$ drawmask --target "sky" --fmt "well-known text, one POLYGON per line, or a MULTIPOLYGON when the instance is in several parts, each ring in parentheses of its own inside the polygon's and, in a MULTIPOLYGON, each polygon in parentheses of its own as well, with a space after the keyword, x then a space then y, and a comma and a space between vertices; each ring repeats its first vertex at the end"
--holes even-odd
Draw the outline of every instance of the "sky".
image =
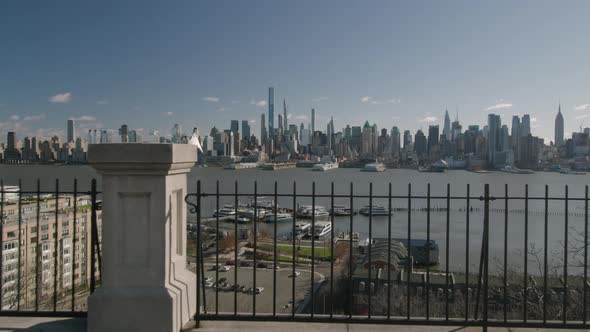
POLYGON ((471 124, 485 125, 488 112, 502 115, 502 122, 510 127, 512 114, 531 114, 533 134, 553 141, 554 121, 559 101, 565 120, 565 135, 579 129, 585 119, 590 127, 590 46, 588 41, 590 1, 355 1, 339 0, 257 1, 193 0, 169 2, 135 1, 45 1, 7 0, 0 3, 0 141, 4 141, 7 131, 16 130, 19 140, 28 135, 46 138, 56 134, 64 138, 67 119, 75 119, 79 135, 91 128, 117 129, 123 122, 133 129, 158 130, 165 136, 177 122, 186 134, 196 127, 206 134, 212 126, 222 129, 229 128, 231 119, 251 120, 253 133, 260 135, 260 114, 267 111, 266 99, 269 86, 275 86, 275 114, 282 113, 282 100, 286 98, 290 123, 310 123, 310 108, 316 108, 316 128, 324 129, 332 115, 337 131, 348 124, 360 126, 367 120, 379 127, 415 130, 443 122, 445 108, 465 126, 471 124))

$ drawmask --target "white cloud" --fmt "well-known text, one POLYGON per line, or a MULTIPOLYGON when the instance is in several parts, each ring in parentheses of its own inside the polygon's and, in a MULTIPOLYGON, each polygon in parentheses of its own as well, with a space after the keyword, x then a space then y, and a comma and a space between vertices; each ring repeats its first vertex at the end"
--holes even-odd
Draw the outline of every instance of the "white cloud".
POLYGON ((328 100, 328 97, 326 96, 322 96, 312 99, 313 102, 319 102, 323 101, 328 100))
POLYGON ((437 117, 433 116, 425 116, 424 118, 420 119, 419 118, 419 122, 424 123, 433 122, 437 121, 437 117))
POLYGON ((374 105, 393 104, 397 104, 401 102, 402 101, 398 98, 392 98, 385 100, 376 100, 372 97, 368 96, 365 96, 361 98, 361 102, 364 103, 370 103, 374 105))
POLYGON ((32 115, 26 116, 22 119, 25 121, 36 121, 41 120, 46 118, 46 115, 44 114, 40 114, 36 115, 32 115))
POLYGON ((10 115, 10 120, 14 121, 18 121, 20 118, 20 116, 18 115, 12 115, 11 117, 10 115))
POLYGON ((576 106, 575 105, 574 110, 578 111, 582 111, 586 110, 590 108, 590 104, 583 104, 581 105, 576 106))
POLYGON ((577 120, 578 120, 586 118, 590 116, 590 114, 581 114, 583 115, 579 115, 574 118, 577 120))
POLYGON ((68 103, 71 101, 72 97, 72 96, 71 92, 66 92, 64 93, 55 95, 50 97, 49 100, 52 103, 68 103))
POLYGON ((221 112, 229 111, 232 109, 230 108, 220 107, 216 109, 216 111, 221 112))
POLYGON ((169 112, 164 112, 163 115, 168 116, 172 116, 174 113, 175 112, 167 111, 169 112))
POLYGON ((250 119, 252 120, 248 120, 249 125, 250 124, 252 124, 256 123, 256 120, 250 119))
POLYGON ((96 117, 92 116, 85 115, 77 118, 70 118, 77 121, 96 121, 96 117))
POLYGON ((267 101, 265 100, 261 100, 257 102, 254 104, 260 107, 264 107, 267 106, 267 101))
POLYGON ((205 97, 204 96, 203 101, 212 102, 219 102, 220 100, 220 98, 219 97, 215 97, 207 96, 209 97, 205 97))
POLYGON ((514 104, 510 103, 500 103, 493 105, 486 108, 485 107, 485 111, 490 111, 502 109, 512 108, 514 104))
POLYGON ((107 100, 98 100, 97 103, 99 105, 105 105, 109 103, 107 100))
POLYGON ((537 122, 537 118, 535 117, 531 117, 530 120, 532 122, 537 122))

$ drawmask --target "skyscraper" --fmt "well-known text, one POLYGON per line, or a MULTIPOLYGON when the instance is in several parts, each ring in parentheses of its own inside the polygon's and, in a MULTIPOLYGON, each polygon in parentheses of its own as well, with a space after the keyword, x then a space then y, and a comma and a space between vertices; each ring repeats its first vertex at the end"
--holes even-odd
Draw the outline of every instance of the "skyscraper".
POLYGON ((431 125, 429 126, 428 139, 428 153, 430 153, 433 148, 438 146, 439 142, 439 126, 437 125, 431 125))
POLYGON ((564 141, 564 120, 561 111, 560 103, 558 109, 558 113, 555 120, 555 140, 554 142, 556 147, 559 147, 563 145, 564 141))
POLYGON ((235 136, 239 131, 239 121, 237 120, 231 120, 231 124, 230 129, 234 134, 235 136))
POLYGON ((316 109, 312 108, 311 113, 311 126, 312 136, 315 131, 315 110, 316 109))
POLYGON ((288 125, 288 119, 287 110, 286 101, 284 98, 283 105, 283 118, 284 124, 283 122, 283 127, 285 131, 288 130, 289 126, 288 125))
POLYGON ((520 136, 520 125, 521 127, 520 120, 518 116, 519 115, 514 115, 512 119, 511 136, 511 146, 516 155, 518 148, 518 141, 520 136))
POLYGON ((446 138, 447 141, 451 141, 452 137, 451 136, 451 124, 449 115, 448 110, 445 110, 444 124, 443 129, 443 134, 446 138))
POLYGON ((266 144, 267 140, 267 133, 266 126, 265 115, 263 112, 261 115, 261 144, 264 145, 266 144))
POLYGON ((242 120, 242 131, 243 139, 249 141, 249 140, 251 133, 251 128, 248 120, 242 120))
POLYGON ((274 87, 269 87, 268 104, 268 125, 268 134, 272 137, 274 134, 274 87))
POLYGON ((403 146, 405 149, 410 147, 412 144, 412 138, 410 130, 406 130, 404 131, 403 142, 403 146))
POLYGON ((530 117, 530 115, 528 114, 524 114, 526 115, 523 115, 521 124, 520 129, 520 135, 521 137, 525 137, 531 134, 530 117))
POLYGON ((500 150, 501 146, 500 142, 501 132, 501 120, 499 115, 493 114, 488 114, 488 148, 487 161, 490 166, 495 166, 495 160, 496 152, 500 150))
POLYGON ((75 126, 74 121, 73 119, 69 119, 67 122, 67 142, 74 142, 75 140, 75 126))

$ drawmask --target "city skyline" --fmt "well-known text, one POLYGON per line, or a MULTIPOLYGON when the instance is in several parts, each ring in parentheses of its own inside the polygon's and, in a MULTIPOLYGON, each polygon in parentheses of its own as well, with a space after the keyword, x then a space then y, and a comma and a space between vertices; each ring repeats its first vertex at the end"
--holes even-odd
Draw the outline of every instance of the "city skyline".
POLYGON ((590 84, 590 70, 585 64, 586 46, 577 43, 588 29, 583 2, 575 9, 548 2, 517 6, 510 2, 483 4, 428 2, 428 6, 382 2, 377 6, 366 6, 358 2, 349 2, 350 6, 336 6, 335 2, 305 2, 279 5, 271 2, 257 8, 235 3, 230 10, 222 3, 205 1, 183 7, 118 6, 120 13, 107 13, 101 5, 83 6, 74 2, 59 8, 48 4, 32 6, 25 3, 10 3, 0 15, 6 28, 0 32, 6 42, 6 79, 0 82, 0 137, 13 130, 24 136, 48 138, 56 134, 65 137, 64 120, 76 119, 79 134, 91 129, 118 128, 122 122, 138 130, 168 132, 174 123, 182 123, 186 128, 224 126, 232 119, 250 120, 254 133, 260 133, 260 114, 268 109, 268 96, 264 87, 275 86, 275 105, 286 100, 291 123, 309 123, 309 109, 317 110, 316 126, 323 129, 333 115, 336 129, 370 120, 383 126, 426 130, 429 124, 443 124, 443 110, 448 109, 451 119, 458 112, 463 123, 483 123, 488 112, 499 113, 504 119, 513 114, 530 114, 533 130, 547 141, 553 140, 555 109, 560 100, 565 122, 565 136, 577 130, 584 119, 590 116, 590 100, 583 88, 590 84), (40 47, 48 50, 41 61, 30 61, 31 54, 40 47), (137 20, 132 26, 125 20, 131 12, 137 20), (161 23, 157 28, 151 24, 155 18, 161 23), (62 23, 53 24, 56 16, 62 23), (10 31, 20 31, 16 37, 10 31))

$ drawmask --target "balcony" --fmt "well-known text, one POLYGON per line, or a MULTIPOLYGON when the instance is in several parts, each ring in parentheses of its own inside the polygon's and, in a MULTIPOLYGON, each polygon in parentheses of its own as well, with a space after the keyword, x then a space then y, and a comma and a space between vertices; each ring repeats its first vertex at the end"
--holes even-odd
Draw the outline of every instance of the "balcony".
MULTIPOLYGON (((60 191, 60 182, 52 193, 21 190, 17 201, 0 207, 20 211, 25 204, 40 206, 41 197, 54 201, 54 210, 30 209, 37 217, 25 222, 21 211, 4 220, 2 235, 11 227, 25 239, 29 233, 20 231, 50 215, 58 234, 76 235, 73 243, 85 240, 85 247, 71 251, 72 269, 66 276, 58 267, 64 260, 52 248, 63 249, 61 237, 50 238, 52 283, 47 287, 35 281, 40 262, 20 271, 19 294, 3 301, 1 326, 53 330, 121 331, 125 330, 178 331, 197 323, 201 331, 242 330, 300 330, 304 321, 306 329, 336 331, 347 329, 445 331, 463 327, 468 329, 511 328, 587 329, 588 190, 582 195, 570 194, 566 186, 562 195, 550 195, 548 186, 543 195, 511 194, 507 185, 504 192, 495 193, 485 184, 478 193, 467 186, 462 195, 452 195, 449 184, 444 195, 432 194, 430 184, 424 193, 408 185, 406 194, 393 194, 391 183, 386 191, 375 190, 372 183, 360 188, 351 184, 343 191, 332 184, 330 188, 277 187, 259 187, 257 182, 232 184, 231 189, 203 179, 189 185, 186 177, 196 158, 194 147, 186 145, 148 144, 104 144, 91 147, 90 161, 102 176, 102 192, 98 191, 96 180, 80 191, 76 181, 72 191, 60 191), (75 219, 83 215, 88 217, 87 234, 77 232, 78 223, 62 223, 70 216, 75 219), (77 206, 83 199, 91 205, 77 206)), ((32 262, 27 249, 17 257, 18 262, 32 262)))

